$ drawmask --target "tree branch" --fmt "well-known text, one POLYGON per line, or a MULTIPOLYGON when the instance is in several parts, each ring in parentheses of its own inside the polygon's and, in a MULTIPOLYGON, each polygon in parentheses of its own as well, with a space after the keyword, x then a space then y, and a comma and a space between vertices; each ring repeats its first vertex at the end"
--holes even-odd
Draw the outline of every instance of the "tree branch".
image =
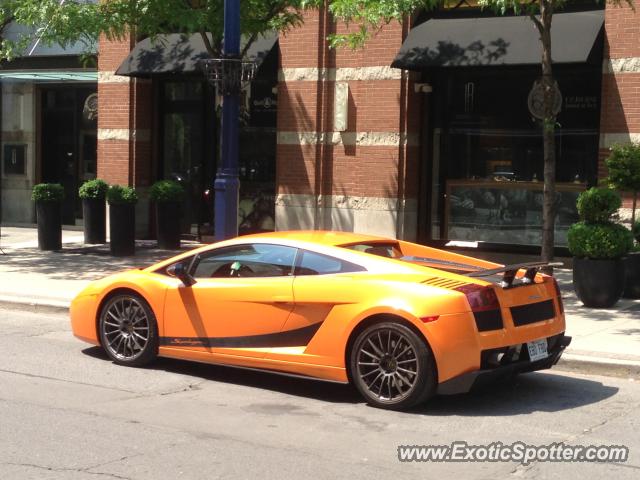
MULTIPOLYGON (((281 11, 281 6, 278 6, 276 2, 272 7, 262 20, 262 21, 266 23, 268 21, 276 15, 281 11)), ((252 44, 256 39, 259 34, 255 31, 249 38, 247 42, 241 52, 241 58, 245 58, 244 57, 252 44)))
POLYGON ((205 47, 212 57, 216 58, 220 56, 220 53, 218 49, 213 47, 213 46, 209 38, 207 33, 203 30, 200 30, 199 33, 204 43, 205 47))
POLYGON ((532 21, 536 27, 540 35, 542 35, 544 31, 544 26, 540 20, 533 13, 529 13, 529 17, 532 21))
POLYGON ((251 45, 256 39, 258 35, 258 33, 254 32, 249 38, 247 42, 242 50, 240 54, 241 58, 243 59, 251 45))

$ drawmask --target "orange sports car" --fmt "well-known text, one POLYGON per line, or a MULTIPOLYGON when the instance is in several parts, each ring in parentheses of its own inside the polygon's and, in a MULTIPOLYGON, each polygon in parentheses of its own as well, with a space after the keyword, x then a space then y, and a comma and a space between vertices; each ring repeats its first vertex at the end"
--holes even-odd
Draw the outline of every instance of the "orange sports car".
POLYGON ((73 300, 70 313, 74 336, 101 347, 115 363, 140 367, 161 356, 277 372, 338 382, 351 382, 372 406, 404 410, 438 393, 447 394, 464 392, 487 379, 548 368, 555 364, 570 340, 566 332, 562 301, 556 280, 538 271, 544 262, 505 266, 404 241, 343 232, 298 231, 249 235, 195 249, 144 269, 128 270, 92 283, 73 300))

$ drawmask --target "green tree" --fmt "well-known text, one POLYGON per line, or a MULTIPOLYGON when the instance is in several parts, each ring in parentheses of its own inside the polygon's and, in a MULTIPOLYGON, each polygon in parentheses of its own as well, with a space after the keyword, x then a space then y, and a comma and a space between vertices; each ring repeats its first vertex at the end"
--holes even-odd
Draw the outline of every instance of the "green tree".
POLYGON ((3 47, 4 41, 4 34, 5 30, 9 24, 13 21, 13 13, 12 15, 13 8, 11 1, 4 0, 0 2, 0 50, 1 52, 3 47))
MULTIPOLYGON (((11 0, 7 2, 11 15, 17 23, 33 28, 36 35, 45 46, 57 43, 64 46, 80 42, 86 45, 88 50, 94 49, 100 35, 104 35, 110 39, 120 39, 130 34, 141 37, 170 33, 200 34, 211 57, 220 57, 222 50, 224 0, 64 0, 11 0)), ((243 48, 247 49, 259 34, 272 30, 283 31, 301 24, 303 10, 315 5, 317 1, 301 0, 241 0, 241 29, 247 40, 243 48)), ((11 42, 7 41, 0 52, 0 58, 11 59, 33 39, 33 35, 26 35, 11 42)))
POLYGON ((640 191, 640 143, 632 143, 624 145, 616 145, 611 148, 611 154, 605 161, 608 171, 608 177, 604 180, 611 187, 622 191, 631 192, 633 196, 631 225, 635 225, 638 192, 640 191))
MULTIPOLYGON (((541 64, 544 118, 542 122, 543 138, 544 184, 542 247, 542 261, 553 260, 556 186, 556 170, 555 139, 556 117, 553 110, 555 83, 553 73, 551 35, 553 13, 568 5, 572 0, 477 0, 481 7, 491 9, 501 14, 527 14, 538 30, 542 47, 541 64)), ((356 24, 360 27, 353 33, 333 36, 332 41, 334 45, 347 45, 353 48, 363 45, 369 36, 383 25, 394 20, 401 21, 420 10, 433 10, 447 4, 447 0, 332 0, 329 8, 334 16, 348 23, 356 24)), ((627 4, 633 6, 633 0, 610 0, 614 5, 627 4)))

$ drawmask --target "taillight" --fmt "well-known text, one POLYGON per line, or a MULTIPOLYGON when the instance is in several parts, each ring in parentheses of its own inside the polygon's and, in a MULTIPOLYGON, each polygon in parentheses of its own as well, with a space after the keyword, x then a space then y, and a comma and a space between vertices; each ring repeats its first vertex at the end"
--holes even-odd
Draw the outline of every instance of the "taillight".
POLYGON ((459 287, 455 289, 465 295, 473 313, 478 332, 498 330, 503 328, 503 320, 499 302, 496 294, 494 290, 491 286, 483 286, 470 284, 459 287))
POLYGON ((559 311, 561 315, 564 314, 564 309, 562 297, 559 285, 556 279, 552 277, 553 284, 555 289, 557 301, 558 301, 559 311))
POLYGON ((471 285, 462 286, 454 289, 463 293, 464 293, 473 312, 500 309, 499 301, 495 292, 491 286, 471 285))

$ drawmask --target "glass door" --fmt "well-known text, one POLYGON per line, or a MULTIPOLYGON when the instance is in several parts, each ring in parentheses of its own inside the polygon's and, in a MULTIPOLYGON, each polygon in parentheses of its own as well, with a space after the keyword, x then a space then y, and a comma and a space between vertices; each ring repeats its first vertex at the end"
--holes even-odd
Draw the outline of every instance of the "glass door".
POLYGON ((83 181, 95 178, 97 147, 97 104, 95 112, 87 113, 87 99, 96 93, 96 87, 68 85, 45 86, 40 90, 41 126, 40 142, 41 160, 41 182, 62 184, 65 190, 65 199, 63 203, 63 224, 74 225, 77 219, 82 218, 81 202, 77 194, 79 186, 83 181))
POLYGON ((214 124, 211 119, 213 108, 213 101, 206 83, 200 80, 171 81, 164 81, 161 88, 162 106, 160 148, 162 159, 162 166, 159 173, 162 178, 174 180, 182 184, 186 192, 186 197, 184 202, 182 232, 188 234, 201 235, 212 231, 213 213, 213 195, 212 186, 215 167, 215 155, 216 135, 214 124))

